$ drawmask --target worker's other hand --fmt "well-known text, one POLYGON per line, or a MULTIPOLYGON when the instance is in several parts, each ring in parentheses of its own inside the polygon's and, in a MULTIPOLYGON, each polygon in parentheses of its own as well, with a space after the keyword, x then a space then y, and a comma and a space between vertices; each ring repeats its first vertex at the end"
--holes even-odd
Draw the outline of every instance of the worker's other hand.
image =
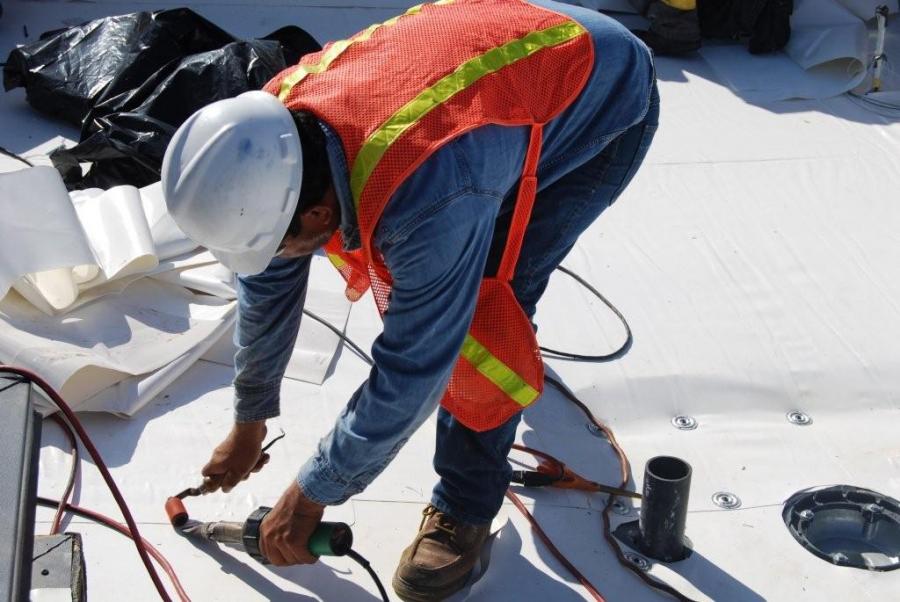
POLYGON ((229 492, 240 482, 247 479, 251 473, 260 471, 269 459, 269 455, 261 452, 262 444, 267 432, 264 420, 256 422, 236 423, 224 441, 215 448, 209 462, 202 468, 201 473, 204 477, 204 489, 210 492, 221 488, 225 493, 229 492))
POLYGON ((308 541, 322 519, 324 506, 314 502, 305 497, 297 483, 293 482, 266 516, 260 526, 260 550, 270 563, 277 566, 285 566, 297 564, 313 564, 318 559, 309 552, 308 541))

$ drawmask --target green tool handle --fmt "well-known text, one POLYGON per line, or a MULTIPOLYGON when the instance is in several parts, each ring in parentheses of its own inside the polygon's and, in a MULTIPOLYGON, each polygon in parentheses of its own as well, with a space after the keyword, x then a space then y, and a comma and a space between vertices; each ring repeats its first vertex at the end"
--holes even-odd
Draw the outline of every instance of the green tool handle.
MULTIPOLYGON (((307 547, 310 553, 315 556, 344 556, 352 549, 353 537, 352 531, 348 525, 344 523, 322 521, 307 541, 307 547)), ((262 563, 268 562, 262 554, 259 546, 260 528, 262 522, 272 508, 266 507, 260 507, 250 515, 243 525, 241 535, 243 545, 248 554, 262 563)))
POLYGON ((315 556, 342 556, 348 553, 352 547, 353 538, 351 529, 347 524, 340 522, 326 522, 322 521, 318 526, 309 539, 307 544, 309 552, 315 556))

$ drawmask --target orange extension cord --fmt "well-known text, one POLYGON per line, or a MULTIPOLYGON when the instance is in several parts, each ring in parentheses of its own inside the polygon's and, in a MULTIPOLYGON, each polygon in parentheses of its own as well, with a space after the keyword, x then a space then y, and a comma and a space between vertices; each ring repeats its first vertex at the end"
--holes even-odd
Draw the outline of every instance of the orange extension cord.
MULTIPOLYGON (((137 542, 127 526, 104 515, 64 501, 40 497, 36 498, 39 506, 56 507, 101 524, 137 542)), ((171 565, 167 560, 150 542, 141 538, 140 543, 154 560, 160 565, 171 581, 181 602, 190 602, 190 598, 184 589, 171 565)))
POLYGON ((66 435, 70 445, 72 458, 70 472, 66 487, 60 501, 50 529, 50 535, 57 535, 60 531, 61 523, 65 509, 65 505, 70 499, 79 470, 79 454, 76 437, 74 432, 71 428, 59 414, 53 414, 49 418, 57 423, 66 435))

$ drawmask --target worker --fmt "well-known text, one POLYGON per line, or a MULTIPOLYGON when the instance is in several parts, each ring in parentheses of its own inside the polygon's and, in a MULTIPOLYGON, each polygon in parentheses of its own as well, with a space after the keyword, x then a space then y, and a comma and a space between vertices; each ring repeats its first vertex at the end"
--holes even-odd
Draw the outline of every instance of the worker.
POLYGON ((441 600, 465 586, 512 477, 507 459, 523 409, 540 397, 544 375, 531 319, 550 276, 588 226, 619 197, 641 164, 658 124, 658 103, 651 52, 624 27, 595 11, 546 0, 438 0, 330 45, 280 73, 263 89, 207 105, 177 130, 163 160, 162 183, 169 211, 182 230, 238 274, 233 426, 201 472, 227 492, 266 463, 260 452, 268 419, 280 414, 280 384, 297 337, 312 255, 322 248, 347 280, 347 295, 354 301, 370 288, 383 317, 383 332, 372 345, 373 368, 261 525, 261 551, 275 566, 316 562, 305 545, 327 506, 340 504, 369 485, 438 406, 434 466, 439 478, 412 543, 402 554, 392 582, 400 599, 411 601, 441 600))

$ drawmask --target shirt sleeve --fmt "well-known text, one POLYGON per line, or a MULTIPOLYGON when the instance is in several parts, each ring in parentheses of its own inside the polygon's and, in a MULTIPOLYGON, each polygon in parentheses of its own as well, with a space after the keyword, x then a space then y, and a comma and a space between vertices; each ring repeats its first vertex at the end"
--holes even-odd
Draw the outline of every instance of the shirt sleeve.
POLYGON ((278 416, 280 412, 280 393, 281 381, 295 344, 305 301, 311 257, 295 259, 274 259, 263 273, 238 277, 238 313, 234 339, 237 350, 235 354, 234 407, 236 422, 251 422, 278 416))
POLYGON ((390 306, 384 317, 384 330, 374 343, 372 353, 375 364, 367 380, 353 395, 330 433, 320 441, 317 452, 300 470, 297 481, 307 497, 321 504, 338 504, 364 489, 389 463, 408 439, 434 410, 441 399, 471 321, 500 202, 497 197, 465 189, 433 205, 418 219, 410 221, 406 231, 396 232, 380 247, 393 278, 390 306))

